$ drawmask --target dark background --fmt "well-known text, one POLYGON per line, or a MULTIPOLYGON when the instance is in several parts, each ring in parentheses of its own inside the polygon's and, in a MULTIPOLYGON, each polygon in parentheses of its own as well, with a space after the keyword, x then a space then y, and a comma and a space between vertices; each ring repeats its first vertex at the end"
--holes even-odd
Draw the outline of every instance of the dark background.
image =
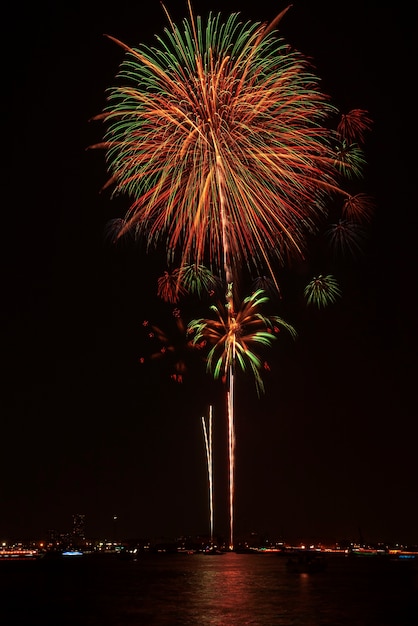
MULTIPOLYGON (((153 42, 153 36, 168 24, 159 1, 103 3, 88 0, 64 5, 48 2, 15 4, 3 24, 4 110, 2 336, 3 355, 0 478, 0 540, 41 537, 48 529, 69 530, 73 513, 85 513, 88 536, 151 537, 208 532, 206 465, 201 420, 210 398, 215 398, 215 532, 228 536, 226 477, 226 424, 219 389, 192 368, 181 386, 174 384, 163 367, 140 367, 138 360, 144 349, 143 319, 160 322, 170 335, 173 322, 156 296, 156 279, 161 269, 159 260, 128 243, 112 248, 103 236, 107 222, 128 208, 128 199, 110 200, 110 193, 99 191, 107 179, 104 154, 85 150, 103 137, 101 122, 89 122, 105 105, 105 91, 113 81, 124 51, 102 35, 108 33, 130 45, 153 42)), ((416 2, 387 3, 356 1, 344 3, 296 1, 281 24, 281 36, 313 60, 326 92, 343 112, 356 108, 368 109, 375 124, 366 144, 367 167, 363 190, 375 196, 377 207, 364 258, 348 265, 343 276, 344 298, 319 316, 290 302, 282 304, 288 320, 298 328, 298 342, 274 347, 272 372, 266 378, 266 395, 259 401, 251 383, 237 386, 237 466, 236 533, 255 531, 290 540, 301 538, 333 541, 342 538, 418 543, 416 358, 417 318, 416 265, 416 142, 415 136, 416 2)), ((287 3, 194 0, 195 13, 240 11, 245 19, 269 22, 287 3)), ((187 16, 187 2, 166 3, 174 22, 187 16)))

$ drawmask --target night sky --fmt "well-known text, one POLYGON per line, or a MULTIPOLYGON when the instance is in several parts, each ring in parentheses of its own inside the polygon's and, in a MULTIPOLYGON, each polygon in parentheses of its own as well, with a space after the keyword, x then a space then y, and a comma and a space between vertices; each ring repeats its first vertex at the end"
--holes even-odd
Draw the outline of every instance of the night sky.
MULTIPOLYGON (((2 317, 3 375, 0 474, 0 540, 43 537, 48 529, 69 530, 73 513, 85 513, 88 537, 171 537, 209 532, 206 463, 201 421, 210 401, 215 400, 215 533, 227 538, 226 427, 221 390, 193 364, 180 386, 172 381, 164 364, 140 367, 139 357, 149 349, 142 324, 144 318, 162 325, 174 342, 176 329, 169 311, 156 296, 156 280, 165 268, 163 261, 133 243, 111 246, 104 235, 107 222, 127 210, 129 198, 111 200, 108 192, 99 193, 107 178, 104 154, 85 150, 102 139, 102 124, 88 121, 101 111, 124 51, 102 35, 106 32, 134 47, 140 42, 151 44, 168 22, 158 0, 105 3, 87 0, 83 3, 18 3, 12 10, 3 56, 6 86, 3 145, 3 296, 2 317)), ((266 378, 266 395, 259 400, 250 380, 238 381, 236 416, 237 451, 236 534, 253 531, 293 541, 300 538, 329 541, 344 539, 418 543, 418 414, 416 396, 417 283, 416 208, 415 92, 417 3, 337 2, 297 0, 281 24, 281 36, 312 60, 327 92, 340 110, 367 109, 375 122, 365 147, 368 164, 362 188, 375 197, 377 208, 364 255, 342 269, 343 300, 320 314, 302 306, 296 295, 300 277, 288 280, 279 312, 299 330, 297 343, 276 342, 271 357, 272 369, 266 378)), ((268 0, 248 2, 194 0, 195 13, 240 11, 245 19, 269 22, 287 4, 268 0)), ((187 15, 187 3, 176 0, 166 5, 176 23, 187 15)))

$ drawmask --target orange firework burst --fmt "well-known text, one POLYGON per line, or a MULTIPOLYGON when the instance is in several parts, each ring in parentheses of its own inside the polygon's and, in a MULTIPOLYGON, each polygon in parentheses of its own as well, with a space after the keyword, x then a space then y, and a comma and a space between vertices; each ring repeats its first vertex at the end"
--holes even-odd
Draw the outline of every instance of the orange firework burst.
POLYGON ((243 265, 274 274, 271 263, 274 257, 283 265, 291 255, 304 255, 307 234, 314 233, 326 210, 327 195, 339 192, 338 171, 357 173, 355 159, 341 146, 335 151, 339 135, 324 125, 336 111, 319 87, 319 80, 312 72, 308 62, 300 53, 291 50, 272 28, 259 23, 242 23, 236 13, 222 21, 220 15, 210 15, 206 24, 190 10, 190 20, 184 20, 181 28, 170 22, 171 30, 165 29, 165 37, 158 37, 158 47, 140 46, 134 49, 118 41, 127 53, 118 75, 118 85, 108 90, 108 107, 98 118, 104 119, 107 129, 103 143, 92 146, 105 148, 115 194, 124 193, 132 198, 132 203, 121 225, 120 234, 133 229, 137 235, 146 237, 150 245, 163 244, 170 264, 177 253, 181 256, 179 265, 208 263, 222 271, 228 266, 235 277, 243 265))

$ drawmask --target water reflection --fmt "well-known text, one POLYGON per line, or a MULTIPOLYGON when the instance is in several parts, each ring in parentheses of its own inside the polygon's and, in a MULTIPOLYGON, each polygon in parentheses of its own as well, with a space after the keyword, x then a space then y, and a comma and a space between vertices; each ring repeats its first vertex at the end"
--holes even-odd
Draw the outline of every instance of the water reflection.
POLYGON ((286 567, 286 559, 278 556, 256 555, 238 555, 233 553, 222 556, 197 556, 190 559, 189 598, 178 623, 187 626, 372 626, 415 626, 418 622, 418 581, 416 572, 396 570, 381 563, 351 563, 343 559, 332 562, 326 571, 316 573, 290 572, 286 567))
POLYGON ((221 557, 197 557, 198 569, 195 574, 195 583, 194 616, 190 615, 191 621, 186 623, 216 626, 230 626, 252 624, 271 626, 275 624, 284 626, 299 623, 292 618, 300 611, 301 607, 311 601, 310 575, 305 573, 287 576, 285 560, 279 557, 271 557, 263 555, 254 555, 249 557, 245 555, 228 554, 221 557))
POLYGON ((75 560, 55 562, 0 563, 0 587, 2 594, 0 605, 0 625, 35 626, 415 626, 418 622, 418 571, 407 564, 358 559, 332 559, 325 571, 310 573, 291 572, 286 566, 286 558, 275 555, 242 555, 229 553, 221 556, 189 555, 151 556, 134 561, 92 560, 75 560))
MULTIPOLYGON (((200 603, 206 618, 212 614, 214 607, 216 607, 216 613, 220 619, 232 619, 233 614, 251 614, 255 595, 259 586, 256 573, 255 562, 247 564, 246 567, 242 567, 242 561, 240 555, 228 554, 223 556, 205 557, 200 570, 197 574, 197 588, 200 598, 200 603), (209 558, 211 562, 207 564, 209 558)), ((202 623, 216 623, 209 620, 202 623)))

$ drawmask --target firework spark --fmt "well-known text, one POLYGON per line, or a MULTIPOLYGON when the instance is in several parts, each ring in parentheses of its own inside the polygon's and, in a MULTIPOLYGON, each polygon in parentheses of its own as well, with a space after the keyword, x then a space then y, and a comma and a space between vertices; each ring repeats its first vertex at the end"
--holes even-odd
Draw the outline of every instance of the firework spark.
POLYGON ((144 365, 149 361, 163 361, 168 370, 169 375, 172 380, 177 383, 182 383, 187 369, 187 360, 191 352, 205 347, 204 341, 198 342, 193 342, 187 337, 186 326, 182 318, 180 309, 175 308, 172 313, 175 323, 175 333, 166 331, 155 324, 151 324, 149 320, 144 320, 142 324, 148 340, 150 342, 152 349, 149 357, 141 356, 139 359, 139 364, 144 365))

